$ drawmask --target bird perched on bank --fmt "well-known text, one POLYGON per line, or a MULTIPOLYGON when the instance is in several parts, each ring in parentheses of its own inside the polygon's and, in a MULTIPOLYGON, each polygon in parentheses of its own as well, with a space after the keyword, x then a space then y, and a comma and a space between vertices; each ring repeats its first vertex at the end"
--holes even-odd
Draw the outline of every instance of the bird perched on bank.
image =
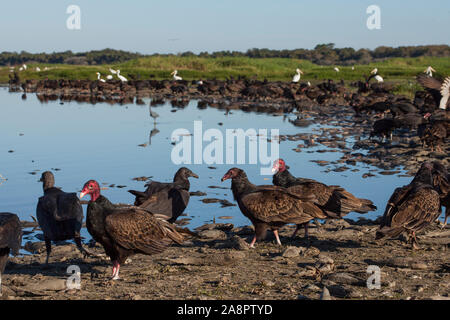
MULTIPOLYGON (((350 212, 366 213, 377 209, 373 202, 367 199, 358 198, 346 190, 339 186, 329 186, 313 179, 299 178, 294 177, 289 171, 283 159, 278 159, 274 161, 272 172, 274 173, 272 182, 276 186, 287 188, 292 193, 298 195, 311 196, 317 199, 313 203, 320 208, 325 214, 325 218, 341 218, 350 212)), ((300 226, 299 224, 293 236, 294 237, 300 226)), ((307 225, 305 225, 305 233, 307 233, 307 225)))
POLYGON ((297 68, 296 70, 296 74, 293 77, 292 81, 293 83, 297 83, 299 82, 301 78, 301 74, 303 74, 303 71, 301 69, 297 68))
POLYGON ((101 79, 101 74, 98 72, 96 72, 97 76, 97 80, 99 80, 99 81, 104 83, 107 82, 103 79, 101 79))
POLYGON ((435 96, 440 97, 437 99, 440 99, 438 103, 440 109, 446 110, 450 105, 450 76, 443 81, 436 79, 424 74, 417 75, 417 81, 424 87, 430 89, 435 96))
POLYGON ((19 219, 16 214, 4 212, 0 212, 0 278, 1 280, 1 275, 4 271, 8 257, 11 251, 14 255, 18 255, 22 240, 22 228, 19 219))
POLYGON ((425 74, 431 77, 433 76, 433 72, 436 72, 436 70, 431 67, 433 66, 428 66, 424 71, 424 73, 427 73, 425 74))
POLYGON ((298 225, 302 225, 307 223, 314 218, 323 219, 327 216, 314 204, 315 198, 310 195, 306 196, 299 194, 295 194, 284 188, 276 186, 258 186, 253 184, 249 181, 245 172, 238 168, 232 168, 222 177, 222 182, 228 179, 232 179, 231 189, 241 211, 251 221, 255 228, 255 235, 249 246, 253 248, 256 241, 264 239, 268 228, 274 232, 278 244, 281 245, 278 233, 278 229, 282 226, 289 223, 294 223, 298 225))
POLYGON ((189 202, 190 196, 189 190, 190 188, 190 183, 188 179, 191 177, 199 179, 197 175, 187 168, 181 167, 175 174, 172 183, 164 183, 153 181, 145 185, 148 188, 142 192, 134 190, 127 191, 136 196, 134 205, 144 208, 156 214, 164 215, 168 221, 173 223, 183 213, 189 202))
POLYGON ((40 227, 43 231, 47 254, 46 261, 47 265, 51 251, 51 242, 72 239, 74 240, 80 252, 85 256, 91 254, 82 247, 80 232, 83 220, 83 212, 80 201, 75 193, 67 193, 54 186, 55 180, 52 171, 43 172, 40 180, 43 184, 44 195, 39 198, 36 210, 36 216, 40 227))
POLYGON ((123 77, 125 76, 120 75, 120 70, 117 70, 117 75, 119 79, 123 82, 127 82, 128 81, 127 78, 123 77))
POLYGON ((117 71, 112 69, 113 68, 109 68, 110 73, 113 74, 117 74, 117 71))
POLYGON ((340 72, 339 68, 338 67, 334 67, 334 71, 339 72, 340 72))
POLYGON ((163 252, 172 242, 180 244, 184 242, 184 237, 179 232, 190 233, 185 230, 176 227, 159 216, 141 208, 135 207, 118 207, 111 203, 107 198, 100 194, 100 188, 98 183, 94 180, 89 180, 84 186, 80 195, 80 199, 86 195, 90 195, 91 199, 88 204, 86 225, 89 232, 95 241, 99 242, 104 248, 106 253, 110 258, 113 264, 113 269, 112 280, 119 279, 119 274, 120 266, 126 261, 127 257, 136 254, 140 254, 151 255, 163 252))
POLYGON ((176 70, 175 70, 170 74, 173 76, 173 80, 177 81, 182 80, 182 77, 181 77, 177 75, 178 71, 176 70))
POLYGON ((111 75, 107 75, 107 80, 112 80, 113 78, 113 76, 111 75))
POLYGON ((371 72, 371 74, 377 74, 378 73, 378 69, 376 68, 374 68, 371 72))
POLYGON ((381 239, 385 237, 392 238, 396 237, 405 232, 409 234, 413 249, 418 249, 416 236, 416 232, 420 231, 438 218, 441 212, 440 199, 440 195, 436 190, 436 186, 433 180, 433 164, 429 162, 425 162, 421 166, 419 170, 410 184, 402 187, 396 188, 388 201, 382 220, 376 234, 376 240, 381 239))

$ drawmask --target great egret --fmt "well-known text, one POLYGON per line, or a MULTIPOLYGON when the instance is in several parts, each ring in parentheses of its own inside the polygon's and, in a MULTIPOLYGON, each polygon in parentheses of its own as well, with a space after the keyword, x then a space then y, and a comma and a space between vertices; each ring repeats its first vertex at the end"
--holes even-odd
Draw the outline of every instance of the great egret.
POLYGON ((97 79, 102 82, 107 82, 103 79, 101 79, 101 74, 98 72, 96 72, 97 76, 97 79))
POLYGON ((110 80, 114 79, 113 78, 113 76, 111 75, 107 75, 107 79, 110 80))
POLYGON ((170 74, 173 75, 173 80, 177 81, 182 80, 182 77, 178 76, 177 75, 178 72, 179 71, 175 70, 170 74))
POLYGON ((378 82, 380 83, 385 81, 384 80, 380 75, 375 75, 375 77, 374 77, 377 81, 378 82))
POLYGON ((431 77, 433 76, 433 72, 436 72, 436 70, 435 70, 430 66, 428 66, 427 69, 424 70, 424 71, 427 75, 431 77))
POLYGON ((38 67, 36 67, 36 71, 39 72, 42 70, 38 67))
POLYGON ((340 71, 338 67, 334 67, 334 71, 339 72, 340 71))
POLYGON ((299 82, 301 78, 301 74, 303 74, 303 73, 298 67, 296 70, 296 74, 294 76, 292 80, 292 82, 297 83, 299 82))
POLYGON ((120 70, 117 70, 117 75, 119 79, 123 82, 127 82, 128 81, 124 76, 120 75, 120 70))
POLYGON ((109 67, 109 71, 113 74, 117 74, 117 71, 110 68, 109 67))
POLYGON ((27 65, 26 64, 22 64, 24 65, 22 66, 24 70, 27 70, 27 65))

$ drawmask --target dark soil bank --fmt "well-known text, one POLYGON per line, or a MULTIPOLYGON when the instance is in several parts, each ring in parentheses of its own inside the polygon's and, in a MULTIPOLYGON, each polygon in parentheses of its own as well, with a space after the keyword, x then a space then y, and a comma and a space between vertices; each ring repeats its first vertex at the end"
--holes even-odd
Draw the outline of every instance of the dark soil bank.
POLYGON ((104 256, 83 258, 74 245, 67 243, 55 246, 48 267, 44 267, 45 249, 43 242, 28 243, 24 248, 37 253, 10 259, 2 279, 3 289, 2 299, 230 299, 436 299, 450 299, 450 256, 448 252, 450 240, 450 227, 443 228, 437 224, 430 226, 419 237, 420 250, 412 251, 403 239, 380 242, 374 242, 377 225, 372 221, 330 220, 321 226, 313 224, 310 229, 310 242, 305 240, 302 233, 294 239, 290 239, 294 226, 286 226, 280 230, 283 246, 277 246, 271 233, 265 242, 257 242, 255 249, 249 249, 246 243, 252 238, 252 227, 234 227, 230 224, 217 224, 205 225, 197 229, 202 238, 188 241, 182 246, 172 246, 162 254, 151 256, 135 255, 121 269, 121 280, 110 281, 111 267, 110 261, 106 258, 102 247, 96 245, 90 250, 104 256), (70 265, 80 266, 81 274, 81 289, 67 289, 66 282, 69 276, 67 270, 70 265), (367 272, 369 266, 380 267, 381 288, 367 289, 367 281, 371 274, 367 272))

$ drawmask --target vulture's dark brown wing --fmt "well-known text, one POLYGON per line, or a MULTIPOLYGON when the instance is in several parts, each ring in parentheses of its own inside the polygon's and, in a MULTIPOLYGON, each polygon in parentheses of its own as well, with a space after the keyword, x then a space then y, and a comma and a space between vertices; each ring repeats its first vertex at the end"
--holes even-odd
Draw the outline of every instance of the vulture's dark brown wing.
POLYGON ((147 254, 154 254, 162 252, 169 245, 173 242, 181 244, 184 238, 175 230, 175 227, 166 221, 155 217, 146 211, 135 208, 127 208, 123 209, 117 209, 105 218, 105 227, 106 231, 118 244, 126 249, 140 251, 147 254))
POLYGON ((11 249, 14 255, 17 255, 19 252, 22 236, 22 230, 20 222, 16 214, 9 213, 0 213, 0 248, 5 248, 7 247, 11 249))
POLYGON ((405 190, 399 192, 398 196, 403 198, 400 204, 391 208, 390 213, 390 223, 380 227, 378 232, 392 237, 397 236, 404 231, 419 231, 427 225, 437 219, 440 213, 440 201, 439 194, 429 186, 425 186, 423 187, 415 188, 404 195, 405 190))
POLYGON ((180 215, 188 205, 190 196, 188 191, 178 187, 176 185, 168 190, 164 188, 158 192, 153 193, 149 196, 150 198, 141 204, 140 203, 140 207, 144 208, 154 213, 163 214, 169 218, 180 215))
POLYGON ((425 74, 421 74, 417 76, 417 80, 422 86, 426 88, 433 89, 440 91, 442 84, 442 82, 436 79, 425 74))
POLYGON ((406 185, 402 187, 396 188, 393 193, 389 199, 387 204, 385 210, 380 227, 381 228, 385 226, 390 226, 393 216, 398 210, 398 208, 405 199, 406 197, 413 188, 414 187, 410 184, 411 185, 406 185))
POLYGON ((246 194, 240 199, 241 202, 248 211, 257 219, 266 222, 275 222, 294 223, 299 224, 307 222, 315 218, 326 218, 321 209, 320 209, 311 202, 306 202, 301 200, 297 197, 284 190, 275 190, 268 189, 246 194))

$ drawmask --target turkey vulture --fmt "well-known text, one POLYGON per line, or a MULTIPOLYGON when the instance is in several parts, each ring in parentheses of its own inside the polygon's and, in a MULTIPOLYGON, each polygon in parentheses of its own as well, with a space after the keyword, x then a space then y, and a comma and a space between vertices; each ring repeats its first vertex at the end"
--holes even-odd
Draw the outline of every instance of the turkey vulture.
POLYGON ((441 199, 441 206, 444 206, 446 209, 445 214, 445 218, 443 227, 445 227, 447 223, 447 220, 450 215, 450 173, 448 169, 438 161, 433 161, 433 182, 435 186, 438 186, 438 191, 440 195, 441 199))
POLYGON ((418 129, 418 134, 423 146, 430 146, 432 151, 436 150, 442 152, 443 152, 442 146, 445 142, 445 140, 450 133, 446 131, 448 130, 445 122, 441 121, 436 121, 434 122, 420 125, 418 129))
POLYGON ((436 99, 440 109, 446 110, 450 105, 450 77, 447 77, 443 82, 437 79, 424 74, 417 75, 417 81, 424 87, 430 90, 433 95, 436 99))
MULTIPOLYGON (((11 250, 14 255, 17 255, 21 246, 22 236, 22 228, 19 219, 15 214, 11 213, 1 212, 0 215, 0 277, 3 272, 10 252, 11 250)), ((1 288, 1 277, 0 279, 0 290, 1 288)))
POLYGON ((304 196, 292 193, 285 188, 274 186, 256 186, 249 181, 245 172, 238 168, 232 168, 222 177, 222 182, 228 179, 232 179, 231 188, 234 198, 237 202, 242 213, 251 221, 255 228, 255 235, 250 244, 252 248, 257 240, 261 240, 265 238, 267 228, 273 230, 278 244, 281 245, 277 230, 282 226, 289 223, 304 224, 313 219, 318 218, 322 219, 327 217, 322 210, 313 204, 314 196, 304 196))
POLYGON ((100 194, 100 185, 94 180, 89 180, 84 186, 80 195, 80 198, 88 194, 92 197, 88 204, 87 213, 86 226, 93 239, 101 244, 104 248, 106 253, 110 258, 113 264, 113 269, 112 280, 119 279, 119 273, 120 265, 124 263, 129 256, 136 254, 143 254, 150 255, 163 252, 173 241, 179 244, 183 243, 184 237, 176 231, 186 232, 184 230, 177 228, 165 220, 165 218, 138 207, 119 207, 114 205, 105 197, 100 194))
POLYGON ((429 162, 424 162, 412 182, 408 185, 402 187, 396 188, 388 201, 380 226, 376 233, 376 239, 380 239, 386 237, 392 238, 398 236, 404 232, 408 232, 411 236, 412 245, 415 250, 417 247, 417 241, 415 233, 421 230, 439 217, 441 211, 440 196, 434 187, 433 174, 433 164, 429 162))
POLYGON ((190 170, 182 166, 176 173, 172 183, 164 183, 153 181, 145 185, 148 188, 143 192, 132 190, 127 191, 136 197, 134 205, 139 206, 156 214, 160 214, 166 216, 169 222, 173 223, 183 212, 187 206, 190 198, 189 190, 190 186, 188 178, 191 177, 198 178, 198 176, 190 170))
POLYGON ((381 136, 382 138, 381 142, 382 141, 388 136, 390 136, 390 140, 392 140, 392 133, 395 129, 396 127, 396 123, 394 119, 393 119, 383 118, 385 119, 380 119, 374 122, 373 127, 373 129, 370 134, 369 139, 373 137, 374 136, 381 136))
POLYGON ((73 239, 81 253, 85 256, 90 254, 87 250, 83 248, 81 241, 80 232, 83 220, 83 212, 80 201, 75 193, 67 193, 54 186, 55 180, 52 171, 43 172, 40 180, 43 184, 44 195, 39 198, 36 210, 36 216, 40 227, 43 231, 47 254, 46 261, 47 265, 51 251, 51 241, 59 241, 73 239))
MULTIPOLYGON (((326 214, 326 218, 341 218, 350 212, 367 213, 367 212, 376 210, 377 208, 370 200, 358 198, 341 187, 339 186, 329 186, 320 182, 310 179, 294 177, 288 170, 284 160, 283 159, 279 159, 274 162, 272 171, 274 172, 272 183, 277 186, 285 187, 292 193, 299 195, 313 195, 316 199, 315 204, 326 214)), ((297 226, 297 230, 295 231, 293 236, 295 236, 299 226, 297 226)))

